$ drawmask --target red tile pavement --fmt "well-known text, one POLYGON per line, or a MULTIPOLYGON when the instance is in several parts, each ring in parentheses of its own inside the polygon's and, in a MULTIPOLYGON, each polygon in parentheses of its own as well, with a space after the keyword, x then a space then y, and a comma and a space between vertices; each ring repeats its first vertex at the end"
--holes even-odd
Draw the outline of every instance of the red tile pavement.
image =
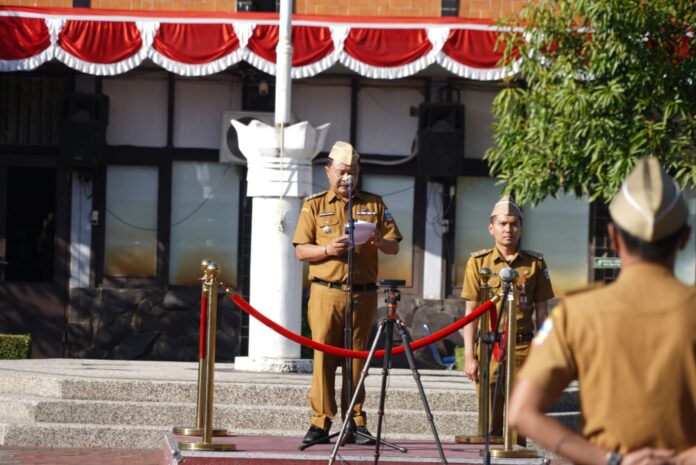
POLYGON ((0 451, 0 465, 123 465, 161 465, 163 460, 163 451, 159 449, 117 449, 95 448, 22 448, 1 446, 0 451))
MULTIPOLYGON (((165 463, 170 463, 171 459, 165 460, 164 451, 160 449, 117 449, 95 448, 21 448, 0 446, 0 465, 161 465, 165 463)), ((225 464, 236 461, 228 458, 215 460, 209 458, 207 463, 225 464)), ((565 460, 553 459, 550 465, 570 465, 565 460)), ((286 459, 277 463, 292 463, 286 459)))

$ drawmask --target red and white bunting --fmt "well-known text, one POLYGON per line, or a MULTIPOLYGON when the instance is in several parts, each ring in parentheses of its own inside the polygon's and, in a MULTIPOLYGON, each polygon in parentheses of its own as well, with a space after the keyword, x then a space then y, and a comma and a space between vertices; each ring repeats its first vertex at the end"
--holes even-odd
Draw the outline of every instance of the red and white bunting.
MULTIPOLYGON (((146 12, 70 8, 58 9, 0 6, 0 72, 32 70, 53 58, 81 72, 96 75, 117 75, 138 67, 146 57, 172 73, 188 76, 199 76, 217 73, 243 60, 266 73, 275 74, 276 48, 278 41, 277 16, 273 14, 239 13, 235 15, 146 12)), ((515 66, 503 67, 499 65, 502 54, 495 48, 500 31, 490 21, 435 18, 401 18, 294 16, 292 34, 293 48, 292 79, 315 76, 339 62, 361 76, 378 79, 397 79, 413 75, 436 63, 455 75, 474 80, 498 80, 515 71, 515 66)))

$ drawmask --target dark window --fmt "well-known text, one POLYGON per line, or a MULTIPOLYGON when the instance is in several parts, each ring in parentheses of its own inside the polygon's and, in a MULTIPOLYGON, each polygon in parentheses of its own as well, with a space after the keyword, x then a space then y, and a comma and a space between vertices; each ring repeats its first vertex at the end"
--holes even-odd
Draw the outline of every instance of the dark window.
POLYGON ((54 248, 56 201, 56 168, 16 167, 9 167, 7 174, 7 241, 6 260, 12 265, 6 268, 6 281, 49 282, 53 280, 54 264, 54 248))
POLYGON ((64 96, 69 90, 71 83, 71 77, 60 77, 16 75, 0 75, 0 144, 15 145, 57 145, 59 138, 59 122, 64 96))
POLYGON ((593 269, 593 281, 608 283, 616 279, 620 270, 620 263, 618 260, 616 252, 612 250, 607 230, 607 225, 611 220, 608 209, 608 205, 596 201, 591 204, 590 209, 590 236, 591 253, 594 258, 592 265, 593 269))
POLYGON ((441 0, 441 16, 459 16, 459 0, 441 0))
POLYGON ((73 0, 73 7, 79 7, 90 8, 90 1, 92 0, 73 0))
POLYGON ((280 0, 237 0, 237 11, 242 12, 275 12, 279 11, 280 7, 280 0))

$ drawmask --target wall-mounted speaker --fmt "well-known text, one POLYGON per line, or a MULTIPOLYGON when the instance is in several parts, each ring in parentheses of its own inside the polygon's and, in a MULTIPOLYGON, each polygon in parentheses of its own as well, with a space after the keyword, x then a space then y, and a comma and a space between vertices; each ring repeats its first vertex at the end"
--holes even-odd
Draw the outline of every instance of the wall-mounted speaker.
POLYGON ((106 129, 108 124, 109 102, 109 96, 98 94, 77 92, 68 94, 63 103, 60 122, 59 155, 60 162, 70 166, 91 168, 103 164, 106 146, 106 129))
POLYGON ((456 176, 460 174, 463 167, 464 149, 464 126, 465 110, 464 105, 451 103, 424 103, 419 106, 418 115, 419 119, 417 139, 417 157, 419 174, 433 176, 456 176))

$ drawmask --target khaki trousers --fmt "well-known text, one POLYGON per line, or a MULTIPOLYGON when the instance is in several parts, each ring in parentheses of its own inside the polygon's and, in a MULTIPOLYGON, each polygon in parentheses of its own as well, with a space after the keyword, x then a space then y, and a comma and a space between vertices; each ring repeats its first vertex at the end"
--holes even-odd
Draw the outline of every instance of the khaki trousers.
MULTIPOLYGON (((333 289, 314 283, 311 286, 308 308, 308 320, 313 340, 319 342, 339 347, 344 347, 344 313, 346 305, 346 292, 339 289, 333 289)), ((312 383, 309 398, 312 415, 311 424, 324 429, 329 430, 337 411, 335 396, 335 375, 338 364, 342 364, 345 373, 345 359, 315 350, 312 383)), ((353 350, 365 350, 368 344, 372 325, 376 314, 377 304, 376 291, 366 291, 353 294, 353 350)), ((365 426, 366 422, 365 414, 362 409, 365 393, 362 387, 351 415, 357 426, 365 426)), ((352 388, 356 388, 365 360, 361 359, 352 359, 352 388)), ((347 378, 344 376, 341 403, 341 416, 345 419, 347 409, 350 403, 347 390, 347 378)))

